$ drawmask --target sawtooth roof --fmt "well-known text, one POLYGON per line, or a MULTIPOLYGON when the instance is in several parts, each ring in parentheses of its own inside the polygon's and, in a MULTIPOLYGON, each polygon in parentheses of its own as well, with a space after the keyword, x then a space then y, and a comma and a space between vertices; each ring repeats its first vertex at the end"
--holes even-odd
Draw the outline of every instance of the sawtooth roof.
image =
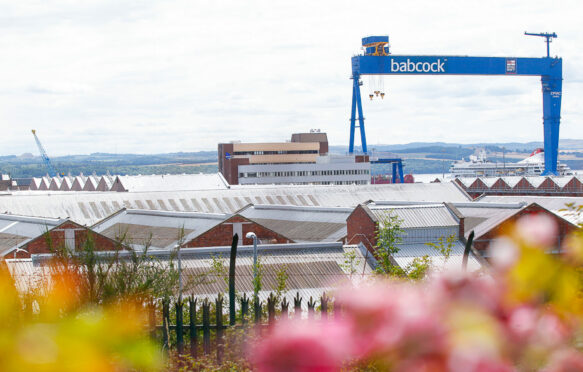
POLYGON ((233 186, 229 189, 220 190, 172 191, 144 192, 85 192, 38 194, 33 193, 8 195, 0 197, 0 213, 8 212, 14 214, 63 218, 68 217, 72 220, 87 225, 92 225, 123 208, 186 212, 219 213, 233 213, 249 204, 278 204, 302 206, 337 207, 354 207, 368 200, 401 200, 405 201, 462 202, 470 201, 467 195, 455 182, 425 184, 420 183, 408 184, 366 185, 307 185, 303 186, 291 185, 265 186, 233 186))

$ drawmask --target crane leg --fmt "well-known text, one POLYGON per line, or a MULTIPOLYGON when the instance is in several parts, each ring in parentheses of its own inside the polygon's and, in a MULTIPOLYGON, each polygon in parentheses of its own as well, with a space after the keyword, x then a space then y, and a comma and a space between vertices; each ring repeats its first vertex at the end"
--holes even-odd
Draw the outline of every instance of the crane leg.
POLYGON ((558 175, 558 171, 557 167, 558 161, 559 136, 560 122, 560 114, 562 90, 562 80, 560 77, 542 76, 541 79, 543 95, 543 119, 544 141, 544 149, 545 167, 543 175, 558 175))

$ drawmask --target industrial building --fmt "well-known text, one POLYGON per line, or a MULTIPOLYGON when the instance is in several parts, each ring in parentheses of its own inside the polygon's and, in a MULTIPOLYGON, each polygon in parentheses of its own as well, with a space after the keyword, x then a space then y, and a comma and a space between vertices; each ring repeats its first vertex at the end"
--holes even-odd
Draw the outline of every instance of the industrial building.
POLYGON ((238 184, 242 185, 263 184, 294 184, 329 185, 370 184, 370 163, 367 156, 341 155, 332 155, 328 153, 328 144, 327 135, 318 131, 313 131, 309 133, 297 133, 292 135, 290 142, 268 143, 244 143, 238 142, 224 143, 218 144, 218 161, 219 171, 231 185, 238 184))

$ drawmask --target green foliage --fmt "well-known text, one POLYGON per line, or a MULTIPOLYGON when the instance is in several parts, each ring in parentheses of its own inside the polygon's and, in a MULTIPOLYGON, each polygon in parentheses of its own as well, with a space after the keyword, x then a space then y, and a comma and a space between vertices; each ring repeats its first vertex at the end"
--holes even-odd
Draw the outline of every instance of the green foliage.
MULTIPOLYGON (((107 252, 100 252, 90 231, 85 241, 75 250, 64 245, 54 245, 50 238, 50 234, 45 233, 45 238, 50 249, 54 254, 53 264, 49 266, 52 279, 64 277, 74 278, 75 286, 69 290, 74 291, 80 305, 87 303, 99 304, 114 302, 121 298, 130 298, 142 301, 147 301, 154 298, 163 298, 171 296, 175 293, 178 287, 179 274, 171 258, 167 266, 147 253, 150 245, 146 245, 143 251, 137 251, 121 243, 117 245, 116 250, 107 252)), ((39 284, 47 285, 46 281, 39 284)), ((30 290, 37 291, 38 287, 30 290)))
POLYGON ((278 303, 286 295, 287 291, 287 280, 289 279, 289 275, 287 271, 288 267, 287 265, 282 265, 277 269, 276 274, 276 291, 275 295, 278 303))
POLYGON ((221 254, 211 254, 211 269, 209 273, 215 278, 212 282, 216 282, 218 280, 222 280, 228 288, 229 280, 229 272, 228 268, 225 264, 225 260, 221 254))
POLYGON ((375 249, 375 254, 377 259, 378 265, 375 270, 378 274, 390 276, 403 276, 405 273, 399 266, 393 263, 392 255, 399 252, 398 244, 402 242, 401 234, 405 231, 401 227, 402 220, 391 212, 379 223, 377 232, 375 237, 377 242, 375 249))
POLYGON ((431 266, 431 259, 427 254, 421 257, 417 257, 407 266, 405 270, 409 279, 416 280, 420 280, 426 277, 427 273, 431 266))
MULTIPOLYGON (((96 153, 89 155, 75 155, 52 157, 52 163, 59 172, 76 175, 80 173, 101 175, 110 174, 136 175, 141 174, 178 174, 213 173, 217 172, 216 151, 203 151, 205 152, 143 155, 129 154, 112 154, 96 153)), ((47 171, 40 157, 24 158, 13 156, 0 157, 0 173, 8 173, 14 178, 39 177, 46 175, 47 171)))
POLYGON ((342 269, 348 272, 349 274, 351 279, 352 279, 352 275, 356 273, 357 271, 356 267, 360 266, 361 261, 357 257, 356 251, 354 250, 350 250, 343 253, 344 259, 343 263, 340 265, 342 269))
POLYGON ((256 270, 256 274, 253 280, 254 294, 257 294, 262 288, 262 280, 264 273, 264 265, 263 265, 261 257, 259 256, 257 260, 256 270))
POLYGON ((451 254, 454 245, 456 241, 456 234, 452 234, 447 237, 443 237, 438 238, 437 242, 430 242, 425 244, 429 246, 436 250, 444 256, 444 264, 447 262, 451 254))

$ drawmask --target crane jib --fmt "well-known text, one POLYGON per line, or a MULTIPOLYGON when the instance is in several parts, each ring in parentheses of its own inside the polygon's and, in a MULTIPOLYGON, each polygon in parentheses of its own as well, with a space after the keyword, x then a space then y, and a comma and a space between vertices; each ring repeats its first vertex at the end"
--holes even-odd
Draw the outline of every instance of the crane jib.
POLYGON ((552 75, 557 77, 562 75, 562 59, 554 58, 484 57, 456 56, 371 56, 353 56, 352 67, 353 74, 359 75, 392 74, 429 74, 464 75, 526 75, 533 76, 552 75))

